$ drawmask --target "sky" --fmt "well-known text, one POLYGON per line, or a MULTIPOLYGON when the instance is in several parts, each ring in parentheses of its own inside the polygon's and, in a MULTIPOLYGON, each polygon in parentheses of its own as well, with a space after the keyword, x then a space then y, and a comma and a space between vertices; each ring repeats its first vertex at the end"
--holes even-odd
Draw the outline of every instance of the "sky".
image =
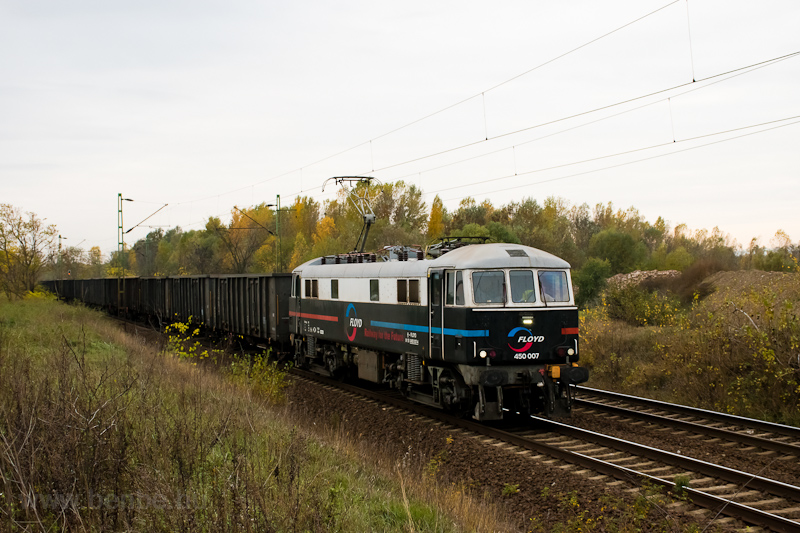
POLYGON ((800 4, 794 0, 629 0, 546 2, 518 1, 300 1, 0 0, 0 201, 37 214, 57 226, 66 247, 117 249, 117 194, 123 194, 126 243, 133 243, 155 227, 201 229, 210 215, 228 219, 232 208, 279 201, 286 207, 300 194, 324 202, 337 194, 332 176, 369 175, 383 182, 403 180, 421 187, 428 206, 437 194, 452 211, 467 196, 499 206, 526 198, 561 197, 573 205, 612 202, 616 208, 634 207, 651 223, 658 218, 696 230, 718 228, 745 247, 753 237, 767 247, 779 228, 800 241, 800 54, 800 4))

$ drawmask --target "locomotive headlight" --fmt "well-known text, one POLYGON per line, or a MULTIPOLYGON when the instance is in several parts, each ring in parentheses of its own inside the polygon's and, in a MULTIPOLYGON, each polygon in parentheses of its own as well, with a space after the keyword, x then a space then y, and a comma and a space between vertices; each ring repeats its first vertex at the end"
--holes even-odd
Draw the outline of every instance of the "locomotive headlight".
POLYGON ((487 356, 487 352, 485 350, 481 350, 479 353, 480 357, 482 358, 486 358, 487 356))
POLYGON ((575 354, 575 350, 573 348, 569 348, 567 351, 567 355, 570 356, 571 356, 575 354))
POLYGON ((522 324, 528 326, 533 325, 533 317, 531 316, 523 316, 522 319, 522 324))

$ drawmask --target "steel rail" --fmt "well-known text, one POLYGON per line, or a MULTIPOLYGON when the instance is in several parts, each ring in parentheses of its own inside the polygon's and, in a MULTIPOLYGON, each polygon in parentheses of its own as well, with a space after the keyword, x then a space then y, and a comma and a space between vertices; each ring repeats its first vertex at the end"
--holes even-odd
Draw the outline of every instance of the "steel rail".
MULTIPOLYGON (((671 490, 676 487, 673 482, 642 473, 579 453, 548 445, 505 431, 453 416, 433 408, 411 402, 404 398, 363 389, 312 373, 292 368, 293 374, 380 402, 494 439, 509 443, 520 448, 548 456, 628 482, 634 479, 646 480, 671 490)), ((726 480, 751 488, 770 487, 766 492, 800 501, 800 488, 712 464, 595 433, 532 416, 538 423, 549 424, 553 428, 570 433, 574 436, 578 433, 592 433, 594 438, 579 437, 600 444, 593 439, 605 441, 604 446, 616 447, 610 443, 624 445, 631 454, 633 449, 646 449, 650 459, 658 455, 663 463, 667 457, 680 459, 682 464, 702 467, 701 474, 719 476, 720 470, 727 473, 726 480)), ((780 516, 690 488, 683 489, 690 495, 692 502, 713 512, 740 519, 750 524, 766 527, 781 533, 796 533, 800 528, 800 523, 780 516)))
POLYGON ((695 422, 690 422, 636 410, 583 399, 574 399, 576 405, 586 406, 620 415, 639 419, 684 430, 720 438, 789 455, 800 455, 800 446, 750 435, 730 430, 711 427, 695 422))
POLYGON ((676 404, 635 396, 581 386, 575 387, 579 393, 583 392, 600 397, 639 404, 651 408, 657 408, 673 412, 711 420, 731 425, 736 425, 800 439, 800 428, 796 427, 728 414, 676 404))
POLYGON ((800 503, 800 487, 781 482, 683 455, 666 451, 587 430, 559 422, 537 417, 532 417, 543 427, 547 427, 561 434, 633 454, 666 464, 683 468, 742 486, 745 486, 795 501, 800 503))

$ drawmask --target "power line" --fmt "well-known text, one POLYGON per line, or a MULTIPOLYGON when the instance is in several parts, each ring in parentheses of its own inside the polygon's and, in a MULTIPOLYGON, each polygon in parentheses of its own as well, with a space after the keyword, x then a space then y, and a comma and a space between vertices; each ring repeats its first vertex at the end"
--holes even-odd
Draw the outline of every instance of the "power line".
MULTIPOLYGON (((520 176, 528 175, 611 158, 654 149, 667 146, 672 146, 702 139, 793 120, 794 122, 776 125, 765 129, 682 149, 607 166, 530 183, 491 190, 481 193, 443 199, 445 201, 452 201, 470 197, 530 187, 546 183, 582 176, 646 161, 678 154, 693 150, 723 143, 793 125, 800 124, 800 115, 797 115, 775 120, 682 139, 629 150, 574 162, 502 176, 461 185, 422 193, 423 197, 440 192, 508 179, 520 176)), ((188 227, 206 222, 207 221, 200 221, 183 225, 188 227)), ((287 198, 300 195, 303 191, 286 195, 287 198)), ((228 211, 213 216, 220 217, 226 215, 228 211)), ((240 210, 235 205, 234 209, 240 210)))
POLYGON ((229 191, 212 195, 204 198, 175 203, 176 206, 191 202, 206 200, 217 196, 230 194, 283 177, 334 158, 383 138, 426 120, 463 104, 525 76, 543 67, 566 57, 649 17, 679 2, 681 0, 673 0, 665 5, 586 42, 540 64, 468 97, 372 138, 300 167, 243 187, 229 191))
MULTIPOLYGON (((479 140, 376 169, 372 173, 380 172, 460 150, 546 126, 555 124, 601 111, 610 109, 682 88, 713 80, 717 81, 690 90, 675 96, 681 96, 697 90, 701 90, 738 76, 744 75, 795 57, 800 56, 800 50, 758 62, 689 82, 641 95, 621 101, 546 122, 537 124, 484 139, 479 140), (725 76, 729 77, 718 80, 725 76)), ((650 103, 606 117, 538 138, 518 145, 519 146, 526 144, 608 119, 667 100, 665 99, 650 103)), ((177 206, 201 201, 241 191, 293 173, 299 170, 293 170, 255 184, 245 186, 223 193, 212 195, 204 198, 175 203, 172 205, 177 206)), ((488 155, 509 149, 505 148, 484 154, 488 155)), ((303 192, 286 195, 289 199, 303 192)), ((459 161, 467 161, 483 156, 476 156, 459 161)), ((340 152, 329 158, 346 153, 349 149, 340 152)), ((357 146, 363 146, 372 142, 366 141, 357 146)), ((325 160, 321 159, 311 165, 325 160)), ((453 162, 448 165, 456 164, 460 162, 453 162)), ((432 170, 444 167, 437 167, 432 170)))
MULTIPOLYGON (((625 110, 551 133, 526 141, 494 150, 427 169, 399 176, 395 179, 402 179, 425 172, 431 172, 505 151, 529 144, 591 125, 655 105, 707 88, 779 63, 797 56, 800 52, 760 63, 745 72, 739 69, 727 78, 719 79, 705 85, 691 88, 681 93, 625 110)), ((477 144, 483 141, 479 141, 470 145, 477 144)), ((415 162, 420 159, 416 159, 410 162, 415 162)), ((399 166, 407 163, 401 163, 396 166, 399 166)))
POLYGON ((566 121, 576 118, 627 104, 671 91, 731 74, 747 70, 755 70, 759 67, 766 66, 800 55, 800 51, 792 53, 713 75, 695 81, 684 83, 614 103, 584 111, 578 113, 508 132, 496 135, 487 139, 483 139, 447 149, 437 152, 383 167, 374 171, 379 172, 442 155, 491 141, 566 121))
MULTIPOLYGON (((481 194, 486 194, 518 189, 549 182, 557 181, 603 171, 663 157, 669 156, 750 136, 800 123, 800 119, 796 121, 768 128, 700 145, 672 151, 635 160, 621 163, 601 168, 543 180, 532 183, 492 190, 481 194)), ((596 160, 655 148, 663 146, 673 146, 680 143, 742 130, 794 119, 800 118, 797 116, 740 128, 695 137, 673 142, 664 143, 609 156, 598 157, 588 161, 596 160)), ((464 185, 458 188, 514 177, 516 176, 505 176, 464 185)), ((518 174, 520 175, 531 174, 579 163, 580 162, 544 169, 539 169, 518 174)), ((467 195, 458 197, 448 198, 444 201, 451 201, 479 195, 467 195)))

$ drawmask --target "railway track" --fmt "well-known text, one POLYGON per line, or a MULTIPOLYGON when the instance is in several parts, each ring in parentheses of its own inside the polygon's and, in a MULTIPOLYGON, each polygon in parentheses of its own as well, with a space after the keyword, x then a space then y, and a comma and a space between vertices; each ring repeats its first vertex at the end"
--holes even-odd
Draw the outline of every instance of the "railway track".
POLYGON ((584 387, 578 387, 578 394, 574 404, 578 409, 607 413, 630 420, 637 420, 686 432, 715 438, 738 444, 744 447, 752 447, 762 450, 800 457, 800 428, 757 420, 644 398, 584 387))
POLYGON ((438 410, 411 402, 396 393, 367 390, 299 370, 292 370, 295 375, 308 379, 441 422, 455 432, 461 432, 489 442, 504 443, 531 457, 544 459, 551 458, 598 476, 607 476, 637 487, 644 481, 685 495, 688 503, 708 510, 708 518, 721 522, 737 519, 747 524, 778 532, 800 532, 800 487, 685 456, 556 422, 535 417, 532 426, 514 430, 505 430, 454 417, 438 410), (676 487, 675 478, 680 481, 681 487, 676 487))

